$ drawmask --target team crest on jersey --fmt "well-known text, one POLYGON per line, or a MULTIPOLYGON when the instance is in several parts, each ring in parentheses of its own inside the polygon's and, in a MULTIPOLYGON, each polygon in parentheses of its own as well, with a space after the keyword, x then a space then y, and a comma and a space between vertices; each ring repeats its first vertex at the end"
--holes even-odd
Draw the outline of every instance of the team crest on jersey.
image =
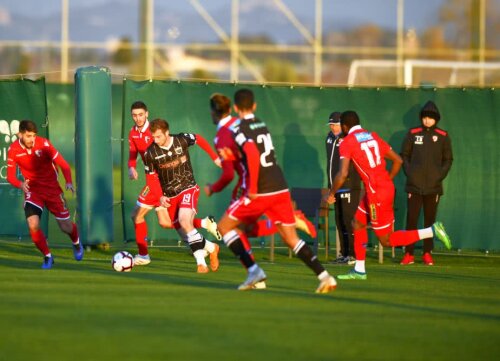
POLYGON ((176 147, 174 150, 177 155, 183 154, 182 153, 182 147, 176 147))
POLYGON ((149 143, 150 137, 149 136, 145 136, 145 138, 144 138, 146 143, 149 143))
POLYGON ((437 142, 438 138, 438 136, 434 135, 432 138, 433 141, 436 142, 437 142))
POLYGON ((35 153, 37 157, 41 157, 42 153, 42 151, 40 150, 35 150, 35 153))
POLYGON ((415 140, 414 144, 423 144, 423 136, 419 135, 417 135, 415 136, 415 140))

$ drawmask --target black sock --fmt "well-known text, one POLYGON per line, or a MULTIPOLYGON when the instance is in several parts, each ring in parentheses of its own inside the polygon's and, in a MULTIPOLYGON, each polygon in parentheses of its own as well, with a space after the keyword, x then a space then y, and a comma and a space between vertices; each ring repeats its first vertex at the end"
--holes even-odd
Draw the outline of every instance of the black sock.
POLYGON ((236 232, 230 232, 223 237, 225 243, 235 256, 239 258, 241 262, 247 269, 255 264, 254 261, 250 255, 245 249, 241 240, 236 232))
POLYGON ((316 255, 314 255, 310 247, 301 239, 294 249, 295 254, 310 268, 312 269, 317 276, 326 270, 319 261, 316 255))

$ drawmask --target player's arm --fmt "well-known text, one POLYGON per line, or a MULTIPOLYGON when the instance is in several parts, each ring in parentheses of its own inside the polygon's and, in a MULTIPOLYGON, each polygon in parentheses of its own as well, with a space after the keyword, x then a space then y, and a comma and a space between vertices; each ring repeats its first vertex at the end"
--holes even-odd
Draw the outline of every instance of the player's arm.
POLYGON ((74 192, 74 188, 72 182, 71 168, 67 162, 57 150, 51 145, 51 146, 55 152, 55 154, 52 159, 53 161, 61 170, 65 179, 66 186, 66 190, 70 190, 73 194, 74 192))
POLYGON ((207 140, 200 135, 199 134, 195 134, 196 140, 196 144, 207 153, 214 162, 218 167, 221 167, 221 161, 218 156, 217 154, 212 148, 207 140))
POLYGON ((128 168, 129 174, 129 179, 136 180, 138 179, 138 174, 136 170, 136 166, 138 154, 138 150, 135 143, 132 139, 130 132, 129 135, 129 140, 128 138, 129 148, 128 168))
POLYGON ((402 158, 393 150, 391 148, 385 155, 384 157, 392 162, 392 165, 390 170, 389 175, 391 179, 395 179, 394 178, 400 170, 402 166, 403 162, 402 158))
POLYGON ((342 186, 345 182, 349 174, 350 159, 345 157, 340 159, 340 165, 339 170, 334 177, 332 187, 326 199, 326 201, 330 204, 334 203, 335 199, 335 194, 342 186))
POLYGON ((250 199, 254 198, 258 191, 258 182, 260 166, 260 153, 255 143, 251 141, 244 142, 242 149, 246 156, 249 174, 249 182, 248 195, 250 199))
POLYGON ((217 193, 223 190, 227 185, 231 183, 234 178, 234 173, 235 173, 233 161, 223 160, 222 159, 221 164, 222 172, 218 180, 212 184, 208 184, 205 188, 205 193, 209 196, 213 194, 213 193, 217 193))

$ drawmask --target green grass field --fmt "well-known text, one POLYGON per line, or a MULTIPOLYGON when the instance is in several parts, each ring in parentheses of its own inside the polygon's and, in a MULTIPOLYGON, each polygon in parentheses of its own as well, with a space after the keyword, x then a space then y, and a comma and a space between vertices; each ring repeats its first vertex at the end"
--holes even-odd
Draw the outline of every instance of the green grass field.
MULTIPOLYGON (((289 259, 283 249, 278 252, 275 263, 267 262, 267 250, 256 249, 256 254, 268 276, 268 290, 240 292, 234 288, 245 279, 244 270, 225 248, 221 251, 221 268, 217 273, 196 275, 194 261, 183 247, 151 248, 152 264, 135 268, 129 273, 117 273, 111 269, 110 258, 118 250, 136 251, 133 245, 114 244, 112 250, 87 252, 83 263, 74 262, 70 248, 52 248, 56 263, 51 271, 40 270, 41 258, 31 243, 1 241, 0 248, 0 360, 209 360, 499 360, 500 353, 500 257, 435 255, 436 266, 426 268, 420 264, 403 268, 388 257, 383 265, 378 264, 375 253, 371 252, 367 261, 368 281, 342 281, 333 294, 317 295, 313 292, 318 282, 297 258, 289 259)), ((334 275, 348 271, 349 267, 328 264, 327 268, 334 275)))

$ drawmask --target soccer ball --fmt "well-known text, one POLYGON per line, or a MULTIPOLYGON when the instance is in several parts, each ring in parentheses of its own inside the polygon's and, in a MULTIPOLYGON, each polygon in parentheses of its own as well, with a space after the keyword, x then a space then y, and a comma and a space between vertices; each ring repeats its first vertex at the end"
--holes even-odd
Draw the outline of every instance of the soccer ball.
POLYGON ((127 272, 131 271, 134 265, 133 255, 128 252, 125 251, 121 251, 116 253, 113 257, 112 262, 112 266, 115 271, 120 272, 127 272))

